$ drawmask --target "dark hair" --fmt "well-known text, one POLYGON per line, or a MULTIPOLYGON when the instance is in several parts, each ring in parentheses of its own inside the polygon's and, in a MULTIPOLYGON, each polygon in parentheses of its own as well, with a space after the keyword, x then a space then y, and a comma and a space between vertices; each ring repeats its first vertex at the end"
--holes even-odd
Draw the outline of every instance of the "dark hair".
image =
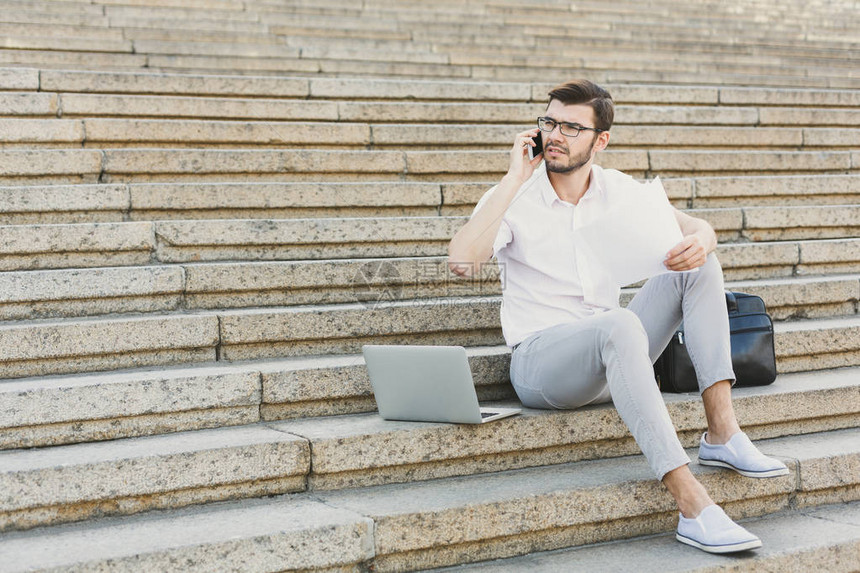
POLYGON ((594 112, 596 128, 605 131, 610 130, 614 117, 614 105, 611 95, 603 88, 585 79, 577 79, 555 87, 548 94, 551 100, 556 99, 565 105, 585 104, 590 106, 594 112))

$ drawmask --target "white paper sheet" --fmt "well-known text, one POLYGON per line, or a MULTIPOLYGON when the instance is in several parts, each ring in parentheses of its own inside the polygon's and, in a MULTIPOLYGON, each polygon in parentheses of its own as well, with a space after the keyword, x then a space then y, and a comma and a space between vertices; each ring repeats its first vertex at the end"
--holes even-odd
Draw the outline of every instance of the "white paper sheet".
POLYGON ((670 203, 660 180, 656 178, 630 194, 630 198, 612 208, 602 217, 575 232, 575 240, 586 242, 586 250, 599 266, 607 269, 618 287, 622 287, 661 274, 671 272, 664 265, 667 253, 681 241, 683 237, 670 203))

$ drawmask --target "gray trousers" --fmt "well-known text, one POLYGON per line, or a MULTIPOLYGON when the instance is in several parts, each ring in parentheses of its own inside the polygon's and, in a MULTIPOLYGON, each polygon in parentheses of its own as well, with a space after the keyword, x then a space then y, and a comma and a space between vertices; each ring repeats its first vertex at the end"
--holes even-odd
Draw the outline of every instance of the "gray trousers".
POLYGON ((531 408, 572 409, 587 405, 612 401, 659 480, 668 472, 690 462, 679 441, 654 377, 653 365, 683 319, 685 330, 685 342, 697 374, 700 393, 720 380, 734 380, 722 270, 713 252, 697 273, 676 273, 659 275, 648 280, 626 309, 615 309, 570 323, 560 324, 531 335, 513 349, 510 372, 512 384, 523 405, 531 408))

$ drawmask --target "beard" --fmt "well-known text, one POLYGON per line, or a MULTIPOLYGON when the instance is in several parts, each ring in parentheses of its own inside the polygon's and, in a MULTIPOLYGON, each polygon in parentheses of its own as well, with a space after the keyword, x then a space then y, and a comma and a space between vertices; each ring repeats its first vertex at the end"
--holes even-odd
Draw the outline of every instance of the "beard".
POLYGON ((583 167, 591 160, 593 148, 598 134, 594 133, 588 149, 573 157, 569 156, 569 149, 553 145, 552 147, 557 147, 568 153, 568 161, 564 163, 557 160, 553 161, 549 160, 545 160, 547 172, 564 174, 571 173, 583 167))

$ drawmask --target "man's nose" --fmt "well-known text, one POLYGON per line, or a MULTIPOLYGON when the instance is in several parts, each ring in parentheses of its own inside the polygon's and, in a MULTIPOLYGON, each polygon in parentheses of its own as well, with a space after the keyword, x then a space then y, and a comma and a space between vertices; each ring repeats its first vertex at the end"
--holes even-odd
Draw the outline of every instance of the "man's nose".
POLYGON ((561 142, 565 142, 565 137, 561 132, 561 128, 560 124, 556 124, 550 132, 544 132, 546 141, 561 142))

